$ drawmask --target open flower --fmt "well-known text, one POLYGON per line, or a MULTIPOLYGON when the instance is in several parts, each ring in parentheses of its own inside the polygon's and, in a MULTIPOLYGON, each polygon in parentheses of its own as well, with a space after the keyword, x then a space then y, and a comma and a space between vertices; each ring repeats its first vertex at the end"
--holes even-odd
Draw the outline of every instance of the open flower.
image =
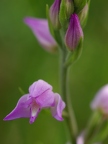
POLYGON ((49 29, 48 25, 48 21, 44 19, 33 18, 31 17, 26 17, 24 20, 25 24, 26 24, 30 27, 33 32, 35 36, 38 40, 41 45, 48 51, 52 52, 55 51, 55 50, 57 46, 57 44, 51 35, 49 29))
POLYGON ((29 93, 22 96, 19 100, 16 106, 12 112, 7 115, 4 119, 5 120, 11 120, 19 118, 30 118, 30 123, 33 123, 37 117, 42 108, 51 108, 51 112, 53 117, 60 121, 64 120, 63 119, 62 116, 62 112, 65 107, 65 103, 62 100, 59 94, 53 92, 52 90, 52 86, 50 85, 46 82, 42 80, 39 80, 35 82, 29 87, 29 93))
POLYGON ((108 115, 108 84, 106 85, 100 89, 98 93, 96 95, 91 104, 91 108, 95 110, 101 110, 102 113, 106 115, 108 115))

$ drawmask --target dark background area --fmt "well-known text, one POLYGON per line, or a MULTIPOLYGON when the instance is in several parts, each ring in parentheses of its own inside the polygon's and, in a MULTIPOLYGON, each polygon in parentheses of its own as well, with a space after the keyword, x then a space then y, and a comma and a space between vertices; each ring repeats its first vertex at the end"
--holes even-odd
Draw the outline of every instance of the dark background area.
MULTIPOLYGON (((48 82, 52 85, 55 92, 59 92, 59 79, 58 66, 59 54, 51 54, 45 51, 38 43, 36 39, 29 28, 23 23, 23 18, 26 16, 45 18, 45 7, 46 3, 50 5, 52 4, 53 0, 43 0, 45 1, 37 0, 0 0, 0 98, 1 96, 0 105, 0 140, 1 144, 65 144, 66 140, 66 133, 65 128, 63 122, 59 122, 53 118, 42 111, 36 121, 31 125, 29 123, 29 119, 16 119, 18 120, 4 122, 3 119, 15 106, 18 100, 22 96, 18 89, 19 86, 28 94, 28 88, 35 80, 42 79, 48 82)), ((84 38, 83 52, 79 60, 75 63, 71 69, 70 76, 70 80, 71 98, 72 102, 76 115, 80 130, 84 128, 86 124, 87 120, 91 114, 90 103, 95 94, 99 88, 108 83, 108 0, 100 1, 102 0, 94 1, 92 0, 91 2, 88 20, 87 24, 84 30, 84 38)))

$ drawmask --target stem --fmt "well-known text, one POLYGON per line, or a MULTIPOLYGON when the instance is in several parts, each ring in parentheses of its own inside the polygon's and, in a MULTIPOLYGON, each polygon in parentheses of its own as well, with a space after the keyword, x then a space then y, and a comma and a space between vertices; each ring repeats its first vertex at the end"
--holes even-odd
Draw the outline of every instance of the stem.
POLYGON ((68 117, 66 119, 67 125, 69 129, 71 137, 71 142, 74 144, 76 143, 76 138, 78 131, 77 125, 74 113, 71 102, 70 93, 69 95, 69 91, 68 87, 69 89, 68 82, 68 76, 69 72, 68 74, 69 67, 65 67, 64 65, 66 58, 67 54, 66 50, 59 51, 61 52, 61 58, 60 69, 61 67, 60 75, 60 79, 61 77, 60 82, 61 90, 61 94, 63 97, 66 104, 66 110, 68 114, 68 117))

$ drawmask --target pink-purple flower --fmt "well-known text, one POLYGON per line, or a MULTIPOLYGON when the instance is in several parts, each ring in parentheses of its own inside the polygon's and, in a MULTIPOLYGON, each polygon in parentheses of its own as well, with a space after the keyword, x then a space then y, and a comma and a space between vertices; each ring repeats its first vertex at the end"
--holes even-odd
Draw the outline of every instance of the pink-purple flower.
POLYGON ((76 48, 77 48, 78 45, 81 39, 83 39, 83 33, 80 23, 79 19, 77 15, 78 14, 73 13, 75 14, 72 14, 70 18, 70 22, 65 36, 65 43, 67 47, 68 48, 70 48, 68 49, 72 51, 76 48))
POLYGON ((108 115, 108 84, 106 85, 99 90, 96 95, 91 104, 91 108, 94 110, 100 110, 103 114, 108 115))
POLYGON ((63 119, 62 116, 62 112, 65 107, 65 104, 58 93, 54 93, 52 90, 52 86, 46 82, 42 80, 39 80, 35 82, 29 87, 29 93, 22 96, 19 100, 16 106, 12 111, 12 112, 7 115, 4 119, 5 120, 11 120, 19 118, 30 118, 30 123, 33 123, 36 119, 41 110, 45 108, 50 108, 51 110, 52 116, 56 119, 60 121, 64 120, 63 119))
POLYGON ((26 17, 24 20, 25 24, 30 27, 30 28, 39 42, 42 46, 44 48, 48 51, 52 52, 55 51, 56 47, 57 49, 57 44, 53 37, 51 36, 48 25, 48 21, 45 19, 41 19, 29 17, 26 17))

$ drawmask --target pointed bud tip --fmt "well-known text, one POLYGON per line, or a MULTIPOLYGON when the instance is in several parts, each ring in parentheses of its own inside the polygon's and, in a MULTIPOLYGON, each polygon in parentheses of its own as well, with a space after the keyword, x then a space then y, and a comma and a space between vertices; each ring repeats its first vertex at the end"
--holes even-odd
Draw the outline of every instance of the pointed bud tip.
POLYGON ((77 47, 79 44, 81 40, 82 38, 83 40, 83 33, 82 28, 81 28, 79 19, 77 15, 78 14, 73 13, 75 14, 72 14, 70 18, 70 22, 65 36, 65 42, 68 49, 69 47, 69 50, 73 51, 76 47, 77 49, 77 47))
POLYGON ((61 0, 55 0, 51 7, 50 8, 50 19, 52 24, 55 29, 60 29, 61 26, 59 20, 59 13, 61 0))
POLYGON ((86 4, 82 10, 78 13, 78 16, 80 20, 80 22, 83 28, 86 24, 87 19, 89 8, 89 6, 87 2, 86 4))

